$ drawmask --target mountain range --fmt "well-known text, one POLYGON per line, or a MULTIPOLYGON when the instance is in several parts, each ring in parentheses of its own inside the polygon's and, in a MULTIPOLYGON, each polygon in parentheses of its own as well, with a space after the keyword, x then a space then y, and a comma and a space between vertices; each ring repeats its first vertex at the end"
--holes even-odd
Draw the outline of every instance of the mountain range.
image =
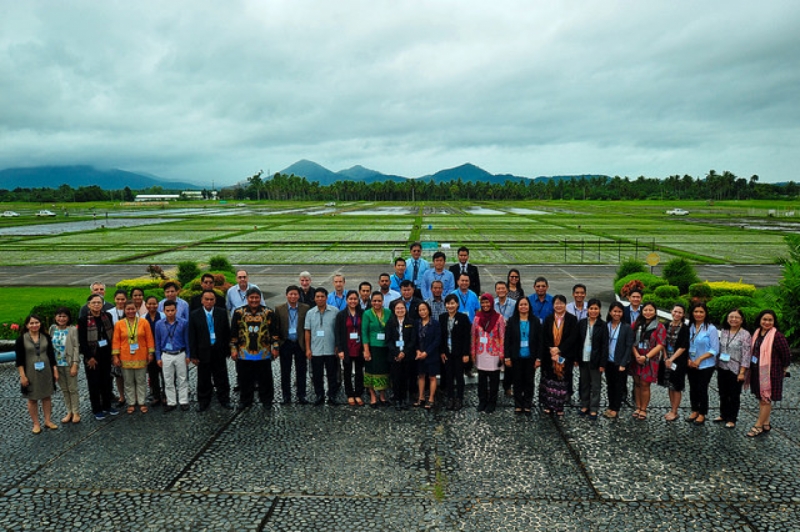
MULTIPOLYGON (((20 168, 11 168, 0 170, 0 189, 31 188, 57 188, 65 184, 75 188, 96 185, 106 190, 116 190, 129 187, 133 190, 142 190, 157 186, 167 190, 200 189, 204 187, 187 182, 169 181, 148 173, 127 171, 116 169, 98 169, 92 166, 47 166, 20 168)), ((280 171, 283 174, 304 177, 310 182, 316 181, 322 186, 327 186, 337 181, 348 180, 370 183, 381 181, 403 182, 409 179, 429 180, 438 183, 461 180, 465 182, 485 182, 502 184, 506 181, 529 181, 531 178, 505 174, 492 174, 475 165, 468 163, 453 168, 441 170, 433 174, 413 178, 383 173, 357 165, 350 168, 334 172, 315 162, 303 159, 280 171)), ((532 179, 537 182, 597 176, 587 175, 585 176, 556 176, 548 177, 540 176, 532 179)), ((247 180, 236 183, 247 187, 247 180)))

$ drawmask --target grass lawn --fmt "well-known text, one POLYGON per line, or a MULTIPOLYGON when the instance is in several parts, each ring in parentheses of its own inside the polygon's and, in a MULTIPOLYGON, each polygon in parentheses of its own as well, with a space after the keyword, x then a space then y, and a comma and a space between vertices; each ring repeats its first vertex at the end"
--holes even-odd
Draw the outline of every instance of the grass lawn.
MULTIPOLYGON (((25 319, 33 307, 42 302, 57 299, 72 300, 84 304, 89 294, 87 287, 2 287, 3 303, 0 307, 0 323, 25 319)), ((77 315, 72 318, 77 319, 77 315)))

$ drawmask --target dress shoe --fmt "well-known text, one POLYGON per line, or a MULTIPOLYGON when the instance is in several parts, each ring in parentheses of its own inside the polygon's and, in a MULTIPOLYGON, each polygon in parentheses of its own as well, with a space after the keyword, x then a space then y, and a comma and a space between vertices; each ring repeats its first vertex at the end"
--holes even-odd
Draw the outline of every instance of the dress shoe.
POLYGON ((333 406, 338 406, 339 404, 339 403, 336 399, 332 398, 329 398, 327 402, 328 402, 328 405, 333 406))
POLYGON ((189 409, 189 405, 187 404, 181 404, 180 407, 182 411, 188 411, 189 409))
POLYGON ((165 405, 163 409, 164 414, 165 413, 168 413, 174 410, 175 410, 176 406, 174 405, 165 405))
POLYGON ((301 398, 297 400, 297 403, 300 405, 305 405, 309 404, 308 400, 305 398, 301 398))
POLYGON ((325 400, 324 396, 316 399, 314 403, 314 406, 320 406, 324 404, 325 400))
POLYGON ((203 403, 198 405, 197 410, 199 412, 203 412, 209 409, 209 404, 207 403, 203 403))
POLYGON ((492 402, 487 405, 485 411, 488 414, 490 414, 494 412, 496 408, 496 404, 492 402))
POLYGON ((477 409, 478 412, 482 412, 486 410, 487 408, 487 404, 483 402, 480 402, 477 408, 477 409))

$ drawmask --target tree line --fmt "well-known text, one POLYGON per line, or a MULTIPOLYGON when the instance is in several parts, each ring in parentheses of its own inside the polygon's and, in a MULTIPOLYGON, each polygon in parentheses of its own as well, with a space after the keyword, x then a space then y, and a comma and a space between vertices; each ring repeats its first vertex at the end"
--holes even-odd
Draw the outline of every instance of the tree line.
MULTIPOLYGON (((277 173, 264 179, 260 171, 237 185, 220 189, 218 198, 231 200, 384 201, 461 201, 503 199, 512 200, 628 200, 645 199, 668 200, 729 200, 795 198, 800 191, 794 181, 781 184, 760 183, 757 174, 747 178, 739 177, 727 170, 721 174, 711 169, 706 176, 698 177, 673 175, 666 178, 592 177, 519 181, 507 180, 502 183, 464 181, 460 179, 439 183, 423 179, 398 182, 389 180, 370 183, 359 181, 342 180, 326 185, 297 176, 277 173)), ((56 188, 16 188, 12 190, 0 190, 0 201, 51 202, 133 201, 136 193, 151 194, 179 192, 156 186, 134 192, 128 187, 118 190, 105 190, 96 185, 73 188, 66 184, 56 188)), ((207 190, 203 190, 203 198, 212 196, 207 190)))

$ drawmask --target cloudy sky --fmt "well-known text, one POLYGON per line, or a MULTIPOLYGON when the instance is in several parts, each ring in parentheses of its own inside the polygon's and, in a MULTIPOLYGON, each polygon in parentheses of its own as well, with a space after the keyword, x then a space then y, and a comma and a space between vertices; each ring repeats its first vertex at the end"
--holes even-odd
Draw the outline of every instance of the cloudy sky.
POLYGON ((643 1, 350 1, 85 1, 52 2, 0 0, 0 167, 82 164, 149 172, 165 178, 220 185, 234 183, 260 170, 275 172, 305 157, 336 171, 358 164, 383 172, 415 177, 470 162, 492 172, 531 176, 594 173, 625 176, 705 175, 711 168, 745 177, 758 174, 762 182, 800 180, 800 1, 643 1))

